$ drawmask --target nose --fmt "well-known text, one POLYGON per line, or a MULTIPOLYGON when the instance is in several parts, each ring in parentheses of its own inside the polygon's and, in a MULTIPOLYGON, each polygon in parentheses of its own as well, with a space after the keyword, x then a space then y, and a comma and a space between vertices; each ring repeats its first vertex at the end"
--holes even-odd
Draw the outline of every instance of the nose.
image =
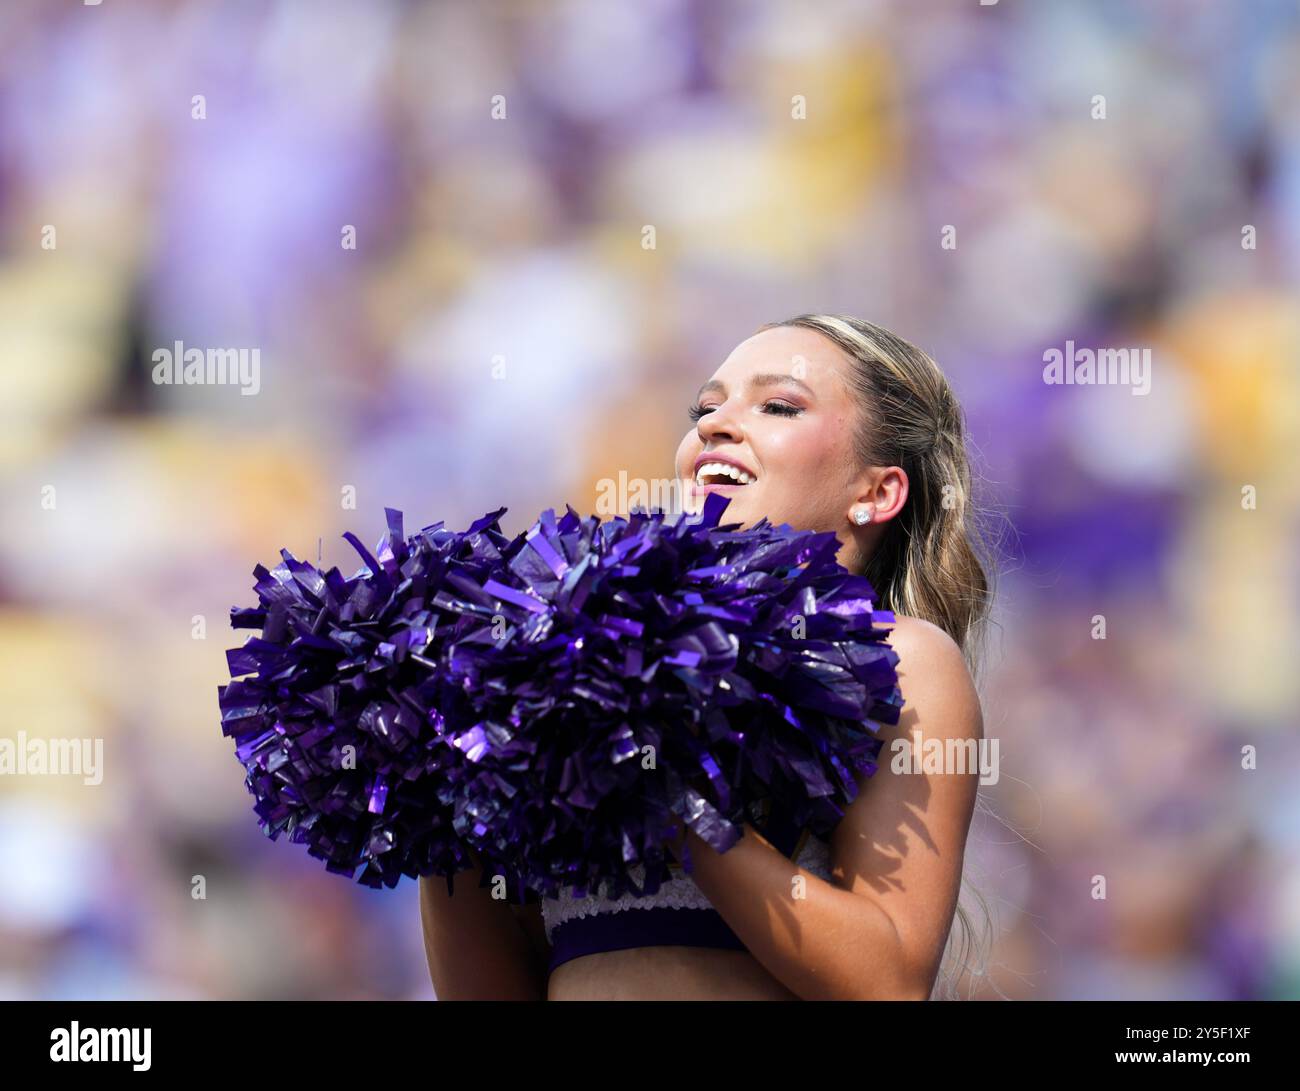
POLYGON ((734 442, 740 439, 741 431, 729 398, 722 405, 701 417, 697 425, 697 432, 702 442, 706 446, 712 443, 734 442))

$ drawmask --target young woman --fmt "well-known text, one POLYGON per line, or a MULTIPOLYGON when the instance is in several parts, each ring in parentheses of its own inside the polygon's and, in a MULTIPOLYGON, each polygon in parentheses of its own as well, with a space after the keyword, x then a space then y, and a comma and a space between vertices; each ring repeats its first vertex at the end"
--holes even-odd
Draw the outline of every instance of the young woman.
POLYGON ((559 898, 513 907, 472 882, 457 883, 451 898, 441 877, 420 880, 420 901, 428 965, 438 998, 599 999, 926 999, 934 994, 958 907, 966 839, 976 799, 977 775, 972 771, 906 772, 891 769, 892 741, 980 740, 983 716, 970 670, 990 603, 990 583, 978 551, 962 414, 943 373, 925 353, 878 326, 843 316, 803 315, 764 327, 737 347, 701 389, 675 463, 692 508, 710 491, 731 497, 722 521, 749 525, 760 519, 839 535, 841 564, 866 575, 897 622, 890 635, 905 704, 899 725, 883 727, 881 761, 827 842, 774 821, 752 828, 724 855, 688 831, 693 873, 681 871, 652 898, 559 898))

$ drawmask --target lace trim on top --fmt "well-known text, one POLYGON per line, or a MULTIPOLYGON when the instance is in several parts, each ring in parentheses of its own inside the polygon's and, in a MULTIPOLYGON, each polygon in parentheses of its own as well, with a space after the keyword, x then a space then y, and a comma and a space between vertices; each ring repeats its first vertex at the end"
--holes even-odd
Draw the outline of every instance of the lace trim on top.
MULTIPOLYGON (((629 892, 616 899, 594 895, 576 899, 566 888, 555 898, 543 897, 541 901, 546 937, 550 942, 553 929, 564 922, 601 913, 611 913, 629 910, 661 908, 712 909, 712 905, 693 879, 682 872, 682 877, 666 880, 655 894, 639 896, 629 892)), ((828 882, 831 878, 828 843, 809 833, 794 863, 828 882)), ((628 872, 639 886, 644 882, 645 869, 639 865, 628 872)))

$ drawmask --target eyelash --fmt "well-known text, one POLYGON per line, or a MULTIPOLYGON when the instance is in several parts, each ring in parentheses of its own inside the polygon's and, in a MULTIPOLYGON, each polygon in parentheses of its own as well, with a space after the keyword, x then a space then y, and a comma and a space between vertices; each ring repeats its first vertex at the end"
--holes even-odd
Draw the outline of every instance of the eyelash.
MULTIPOLYGON (((763 410, 771 412, 778 416, 793 417, 803 412, 802 408, 775 401, 763 402, 763 410)), ((688 408, 688 415, 693 422, 697 422, 705 415, 713 410, 697 403, 688 408)))

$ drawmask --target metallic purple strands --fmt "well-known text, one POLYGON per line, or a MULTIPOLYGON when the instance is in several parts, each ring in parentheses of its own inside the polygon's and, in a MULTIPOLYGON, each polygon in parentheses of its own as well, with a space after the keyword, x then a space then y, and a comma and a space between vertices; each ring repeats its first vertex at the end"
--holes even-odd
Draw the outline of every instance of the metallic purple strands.
POLYGON ((368 567, 347 580, 335 568, 323 573, 282 549, 283 562, 271 570, 256 566, 258 607, 231 611, 232 627, 261 629, 261 635, 226 653, 233 681, 218 688, 224 735, 233 736, 263 832, 274 840, 285 830, 332 871, 350 876, 362 866, 358 881, 370 887, 395 886, 402 875, 445 874, 469 865, 465 846, 453 827, 457 777, 478 773, 461 752, 440 742, 443 722, 429 699, 442 645, 482 630, 487 622, 459 596, 446 593, 456 580, 474 588, 499 566, 506 541, 497 523, 505 508, 479 519, 466 532, 451 532, 437 523, 404 540, 401 513, 387 509, 389 534, 373 557, 352 534, 345 535, 368 567))
POLYGON ((543 895, 600 889, 606 894, 654 893, 669 876, 666 842, 679 819, 720 852, 728 850, 765 800, 777 803, 798 825, 827 836, 876 764, 879 723, 897 723, 902 703, 897 684, 897 655, 886 642, 893 614, 873 609, 875 594, 868 581, 837 564, 838 538, 760 523, 745 531, 718 522, 729 500, 711 495, 696 518, 641 514, 606 522, 547 512, 506 550, 506 564, 483 589, 486 603, 501 616, 492 641, 464 640, 450 647, 436 702, 450 723, 473 725, 473 759, 488 775, 464 781, 474 825, 457 825, 477 854, 543 895), (628 874, 638 864, 646 868, 640 884, 628 874))
POLYGON ((287 829, 338 872, 367 866, 359 881, 392 886, 402 874, 452 874, 476 855, 488 873, 506 875, 517 892, 654 893, 669 876, 666 844, 679 820, 724 852, 769 801, 820 836, 827 836, 876 764, 879 723, 897 723, 902 703, 888 631, 894 615, 875 609, 871 584, 837 565, 837 537, 769 525, 718 525, 728 500, 711 494, 699 516, 643 514, 607 521, 545 511, 530 529, 507 544, 497 528, 498 511, 460 536, 435 526, 402 543, 400 513, 388 511, 390 534, 376 561, 349 535, 370 568, 349 582, 286 557, 272 573, 257 568, 260 608, 232 613, 234 624, 264 631, 230 656, 231 673, 258 673, 221 689, 224 730, 233 735, 268 835, 287 829), (339 757, 349 743, 356 761, 345 769, 339 757))

